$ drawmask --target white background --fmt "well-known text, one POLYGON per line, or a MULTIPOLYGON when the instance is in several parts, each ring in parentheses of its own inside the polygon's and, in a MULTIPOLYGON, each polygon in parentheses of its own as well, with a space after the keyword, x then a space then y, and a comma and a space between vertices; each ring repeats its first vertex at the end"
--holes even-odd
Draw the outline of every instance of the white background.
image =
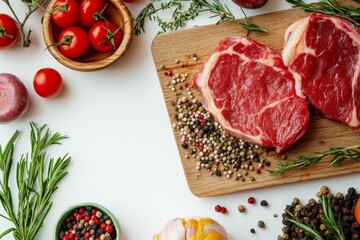
MULTIPOLYGON (((123 230, 124 238, 128 240, 141 240, 152 239, 153 234, 161 230, 167 221, 176 217, 212 217, 223 225, 235 240, 248 239, 276 239, 281 232, 281 214, 286 205, 296 196, 305 201, 315 196, 316 191, 323 185, 328 185, 332 191, 346 192, 349 186, 359 187, 360 174, 356 174, 319 180, 286 185, 208 198, 198 198, 189 191, 178 154, 151 53, 151 43, 158 30, 156 23, 146 23, 146 34, 135 36, 131 47, 124 58, 112 66, 96 72, 79 72, 66 68, 55 60, 46 49, 42 37, 40 20, 42 12, 38 10, 31 18, 27 25, 33 29, 32 44, 28 49, 18 46, 0 52, 0 72, 7 72, 17 75, 26 85, 30 95, 31 103, 29 110, 22 118, 7 125, 0 125, 0 142, 3 146, 17 128, 22 132, 16 144, 16 160, 24 153, 29 151, 29 122, 34 121, 39 124, 47 124, 53 130, 69 136, 68 140, 63 141, 63 145, 52 149, 53 155, 59 156, 68 152, 73 158, 68 174, 53 197, 54 205, 37 239, 52 239, 57 219, 64 209, 78 202, 97 202, 111 210, 118 219, 123 230), (57 69, 63 76, 65 87, 60 96, 55 99, 43 99, 36 94, 32 86, 32 79, 35 72, 42 67, 51 67, 57 69), (228 208, 228 214, 224 215, 213 211, 216 203, 228 208), (248 196, 254 196, 258 202, 252 207, 246 203, 248 196), (247 214, 240 214, 237 210, 238 204, 244 204, 247 208, 247 214), (257 229, 257 222, 261 218, 267 225, 265 229, 257 229), (271 204, 267 208, 261 207, 259 203, 264 198, 271 204), (249 229, 254 227, 257 234, 251 234, 249 229), (278 218, 273 217, 274 212, 278 214, 278 218)), ((270 0, 266 6, 258 10, 246 10, 249 16, 290 8, 286 1, 270 0)), ((218 19, 209 19, 207 14, 201 14, 197 19, 185 27, 214 23, 218 19)), ((135 17, 148 1, 139 0, 133 4, 127 5, 135 17)), ((237 18, 241 18, 242 14, 235 4, 228 0, 227 4, 237 18)), ((20 1, 13 1, 17 11, 22 12, 25 8, 20 1)), ((9 224, 0 219, 0 232, 7 229, 9 224)), ((9 12, 4 3, 0 2, 0 12, 9 12)), ((13 191, 17 191, 13 182, 13 191)))

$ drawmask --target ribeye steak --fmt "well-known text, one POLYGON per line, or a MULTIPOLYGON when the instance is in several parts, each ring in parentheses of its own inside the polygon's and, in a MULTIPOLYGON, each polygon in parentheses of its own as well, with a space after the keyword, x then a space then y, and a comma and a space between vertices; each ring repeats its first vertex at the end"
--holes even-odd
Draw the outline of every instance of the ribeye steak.
POLYGON ((285 44, 282 56, 285 64, 293 75, 296 82, 298 93, 302 92, 308 99, 311 105, 326 117, 342 122, 356 128, 360 129, 360 31, 358 27, 343 19, 332 16, 320 14, 313 14, 308 17, 301 19, 290 26, 287 30, 285 36, 285 44))
POLYGON ((227 132, 243 140, 267 147, 274 148, 278 153, 287 148, 304 134, 308 126, 309 118, 308 101, 296 95, 294 79, 284 65, 280 55, 269 48, 251 39, 238 37, 239 38, 227 38, 219 42, 215 50, 198 74, 194 75, 194 84, 199 88, 204 100, 205 107, 222 126, 227 132))

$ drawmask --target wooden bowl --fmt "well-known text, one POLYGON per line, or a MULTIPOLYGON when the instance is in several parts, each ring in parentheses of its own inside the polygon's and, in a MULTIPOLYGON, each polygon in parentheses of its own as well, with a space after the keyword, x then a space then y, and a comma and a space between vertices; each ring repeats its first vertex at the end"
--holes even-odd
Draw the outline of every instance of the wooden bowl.
MULTIPOLYGON (((123 4, 121 0, 109 0, 104 15, 108 20, 122 26, 123 38, 119 47, 115 52, 107 53, 100 53, 96 51, 91 47, 88 52, 84 55, 75 59, 68 58, 62 54, 56 46, 51 46, 50 45, 57 42, 62 29, 51 20, 51 15, 45 13, 42 24, 43 35, 46 46, 49 46, 48 50, 56 60, 65 66, 78 71, 92 71, 104 68, 114 63, 122 57, 130 46, 133 38, 134 32, 133 18, 127 7, 123 4)), ((56 0, 52 0, 48 5, 47 10, 50 11, 56 0)))

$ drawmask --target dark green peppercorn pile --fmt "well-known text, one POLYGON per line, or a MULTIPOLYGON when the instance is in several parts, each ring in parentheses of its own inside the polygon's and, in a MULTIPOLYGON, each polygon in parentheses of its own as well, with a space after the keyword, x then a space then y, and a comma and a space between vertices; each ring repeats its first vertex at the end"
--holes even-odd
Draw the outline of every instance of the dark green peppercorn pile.
MULTIPOLYGON (((327 187, 322 187, 316 196, 319 197, 323 194, 327 194, 330 196, 332 209, 336 219, 340 217, 342 221, 344 234, 347 240, 360 240, 360 226, 356 223, 354 215, 354 209, 357 201, 360 196, 353 187, 349 188, 347 194, 338 193, 334 196, 327 187)), ((323 216, 323 212, 321 204, 319 200, 311 199, 304 205, 300 202, 298 198, 294 198, 291 204, 286 206, 286 210, 290 212, 304 223, 305 222, 315 227, 325 240, 333 239, 322 222, 323 216)), ((286 226, 282 228, 283 234, 278 236, 278 240, 312 240, 312 238, 308 237, 302 230, 287 220, 288 216, 286 213, 281 214, 283 218, 282 222, 286 226)))

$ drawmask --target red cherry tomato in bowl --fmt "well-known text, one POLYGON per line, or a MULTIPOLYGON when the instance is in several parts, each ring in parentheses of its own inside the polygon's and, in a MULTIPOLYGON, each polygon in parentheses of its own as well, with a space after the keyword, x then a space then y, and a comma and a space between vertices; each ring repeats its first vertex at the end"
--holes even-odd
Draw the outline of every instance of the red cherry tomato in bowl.
POLYGON ((115 51, 120 45, 121 42, 123 38, 123 33, 120 27, 116 24, 112 22, 108 21, 99 21, 92 26, 89 32, 89 35, 91 44, 95 50, 102 53, 115 51))
POLYGON ((6 14, 1 14, 0 12, 0 49, 5 49, 9 48, 14 45, 17 39, 19 31, 17 25, 17 24, 13 18, 6 14))
POLYGON ((55 69, 49 68, 42 68, 35 73, 33 80, 33 85, 35 90, 38 95, 44 98, 53 98, 57 96, 61 92, 63 85, 63 83, 61 75, 55 69))
POLYGON ((55 11, 51 14, 51 18, 55 23, 55 24, 62 28, 70 27, 71 26, 78 22, 79 18, 80 5, 79 4, 76 0, 58 0, 54 3, 53 8, 52 12, 53 11, 55 11))
POLYGON ((80 21, 82 25, 86 27, 90 27, 96 23, 97 21, 101 20, 102 12, 103 11, 105 10, 106 6, 106 2, 103 0, 82 0, 80 4, 80 21))
POLYGON ((63 55, 71 59, 79 57, 85 54, 88 50, 90 46, 90 42, 88 34, 85 30, 81 28, 76 26, 74 26, 67 28, 63 29, 59 36, 58 48, 63 55))

